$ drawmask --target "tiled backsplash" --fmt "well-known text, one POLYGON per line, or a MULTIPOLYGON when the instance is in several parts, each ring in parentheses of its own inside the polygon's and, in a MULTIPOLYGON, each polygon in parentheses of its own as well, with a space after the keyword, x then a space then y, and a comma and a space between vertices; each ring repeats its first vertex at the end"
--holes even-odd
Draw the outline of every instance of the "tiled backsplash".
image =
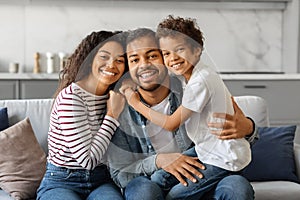
POLYGON ((85 36, 95 30, 126 30, 141 27, 148 27, 154 29, 158 23, 169 14, 176 16, 196 18, 199 25, 204 33, 205 41, 205 52, 203 56, 204 61, 214 65, 218 71, 272 71, 276 72, 282 71, 283 55, 283 7, 284 3, 264 3, 238 4, 234 7, 230 7, 231 4, 222 3, 224 9, 218 5, 215 9, 210 3, 157 1, 146 2, 138 1, 96 1, 74 2, 69 0, 56 3, 32 1, 26 1, 22 4, 0 4, 0 72, 7 72, 9 62, 19 62, 23 72, 33 72, 34 52, 40 52, 41 58, 42 71, 46 71, 45 53, 50 52, 54 53, 63 52, 71 53, 85 36), (241 5, 246 5, 245 9, 241 5))

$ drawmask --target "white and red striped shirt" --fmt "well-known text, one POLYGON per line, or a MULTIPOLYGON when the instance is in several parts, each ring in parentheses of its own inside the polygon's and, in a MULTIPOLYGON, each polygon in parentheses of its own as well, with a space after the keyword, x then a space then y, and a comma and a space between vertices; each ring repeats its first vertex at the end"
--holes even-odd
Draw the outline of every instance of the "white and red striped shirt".
POLYGON ((76 83, 73 83, 61 91, 55 101, 51 112, 48 135, 48 146, 49 148, 48 161, 55 165, 75 169, 93 169, 100 164, 109 144, 113 134, 119 125, 119 122, 115 119, 106 115, 106 104, 108 99, 108 95, 98 96, 88 92, 79 87, 76 83))

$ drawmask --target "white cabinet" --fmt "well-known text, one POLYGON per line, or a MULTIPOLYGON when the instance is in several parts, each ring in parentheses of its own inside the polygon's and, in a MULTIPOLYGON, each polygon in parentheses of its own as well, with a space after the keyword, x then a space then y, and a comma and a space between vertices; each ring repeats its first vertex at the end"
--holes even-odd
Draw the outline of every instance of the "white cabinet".
POLYGON ((225 83, 230 91, 234 96, 241 95, 255 95, 263 97, 267 102, 269 111, 270 121, 271 125, 279 125, 296 124, 300 125, 300 80, 224 80, 225 83))

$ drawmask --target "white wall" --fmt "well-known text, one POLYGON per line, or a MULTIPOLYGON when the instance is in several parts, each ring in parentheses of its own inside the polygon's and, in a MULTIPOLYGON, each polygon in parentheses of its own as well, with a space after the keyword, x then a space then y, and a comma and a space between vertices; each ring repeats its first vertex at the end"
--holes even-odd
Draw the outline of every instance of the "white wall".
MULTIPOLYGON (((119 1, 38 1, 30 0, 12 3, 0 0, 0 72, 8 72, 8 64, 13 61, 19 62, 24 72, 32 72, 35 52, 39 52, 43 55, 41 60, 43 72, 45 70, 45 53, 49 51, 55 53, 62 51, 71 53, 83 38, 93 30, 126 30, 141 27, 147 27, 155 29, 157 23, 169 14, 177 16, 196 18, 199 25, 204 32, 206 53, 202 59, 214 64, 219 71, 272 71, 276 72, 285 71, 283 63, 285 56, 292 54, 283 49, 284 34, 283 30, 285 21, 284 14, 284 3, 211 3, 195 2, 189 3, 183 2, 119 1), (211 58, 209 61, 208 54, 211 58)), ((297 61, 291 61, 288 67, 288 71, 297 72, 297 61)), ((293 37, 297 37, 298 29, 295 33, 293 37)), ((299 52, 293 52, 297 57, 299 52)))

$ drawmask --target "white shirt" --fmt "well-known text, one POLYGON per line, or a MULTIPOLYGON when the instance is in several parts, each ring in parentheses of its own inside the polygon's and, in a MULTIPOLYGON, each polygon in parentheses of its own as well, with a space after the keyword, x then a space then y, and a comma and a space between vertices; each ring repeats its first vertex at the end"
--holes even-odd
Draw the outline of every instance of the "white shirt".
MULTIPOLYGON (((154 124, 150 121, 148 120, 147 122, 146 129, 149 136, 152 144, 154 148, 157 153, 169 153, 180 152, 180 150, 177 144, 174 136, 172 132, 166 130, 154 124)), ((161 113, 165 113, 165 114, 169 113, 170 108, 170 104, 168 98, 168 97, 158 104, 151 107, 151 109, 161 113)))
POLYGON ((211 120, 211 114, 214 112, 233 114, 234 112, 231 99, 231 95, 219 75, 209 67, 199 64, 193 69, 191 77, 187 84, 181 77, 184 90, 182 105, 186 108, 193 111, 192 116, 185 122, 186 126, 187 134, 196 145, 195 147, 198 157, 202 162, 216 166, 231 171, 239 171, 249 164, 251 160, 251 155, 250 144, 245 139, 219 140, 216 135, 211 134, 207 125, 208 120, 211 120))

